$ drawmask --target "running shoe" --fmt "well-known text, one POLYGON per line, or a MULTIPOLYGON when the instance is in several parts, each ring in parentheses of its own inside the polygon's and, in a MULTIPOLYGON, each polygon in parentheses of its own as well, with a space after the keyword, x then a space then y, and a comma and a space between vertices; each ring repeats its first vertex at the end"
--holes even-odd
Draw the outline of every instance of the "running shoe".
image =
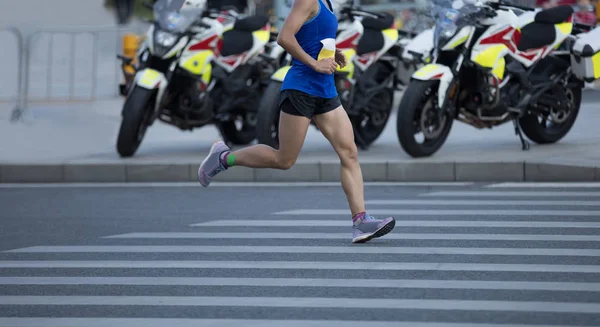
POLYGON ((225 143, 221 141, 216 141, 212 146, 208 155, 199 167, 198 172, 198 180, 203 187, 208 187, 214 177, 219 173, 227 169, 223 164, 220 158, 222 153, 226 151, 230 151, 230 149, 225 143))
POLYGON ((365 214, 364 218, 357 220, 353 225, 353 236, 352 243, 363 243, 368 241, 374 238, 377 238, 385 235, 392 231, 395 226, 395 221, 393 217, 389 217, 384 219, 377 219, 367 214, 365 214))

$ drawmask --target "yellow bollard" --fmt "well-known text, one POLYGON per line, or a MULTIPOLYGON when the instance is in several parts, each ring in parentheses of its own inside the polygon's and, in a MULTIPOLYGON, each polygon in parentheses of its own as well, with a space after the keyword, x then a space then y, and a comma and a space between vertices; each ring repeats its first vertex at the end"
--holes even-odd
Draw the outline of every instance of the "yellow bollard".
POLYGON ((122 63, 122 69, 124 77, 124 82, 120 86, 120 94, 125 97, 126 95, 135 75, 135 70, 134 66, 137 61, 136 55, 139 48, 140 41, 140 37, 133 33, 129 33, 124 35, 122 39, 122 55, 133 60, 128 64, 122 63))
POLYGON ((125 68, 126 74, 133 74, 135 70, 134 70, 133 66, 136 62, 136 54, 139 48, 139 38, 136 34, 132 33, 127 33, 129 34, 124 35, 122 40, 123 54, 126 57, 134 59, 129 66, 128 64, 125 68))

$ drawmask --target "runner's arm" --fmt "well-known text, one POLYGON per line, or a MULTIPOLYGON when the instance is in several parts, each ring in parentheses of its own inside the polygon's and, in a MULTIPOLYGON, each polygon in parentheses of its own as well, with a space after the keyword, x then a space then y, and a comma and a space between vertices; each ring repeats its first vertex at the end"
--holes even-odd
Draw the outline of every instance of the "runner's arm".
POLYGON ((315 0, 295 0, 291 10, 284 23, 277 39, 277 43, 295 58, 313 69, 316 67, 317 61, 303 50, 297 41, 295 35, 302 26, 314 12, 314 8, 315 0))

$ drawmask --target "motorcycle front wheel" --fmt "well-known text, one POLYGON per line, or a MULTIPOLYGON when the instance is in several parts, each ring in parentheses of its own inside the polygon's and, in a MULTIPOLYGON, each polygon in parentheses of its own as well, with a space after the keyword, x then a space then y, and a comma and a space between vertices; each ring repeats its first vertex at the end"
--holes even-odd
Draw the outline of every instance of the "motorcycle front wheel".
POLYGON ((445 142, 450 132, 453 122, 453 118, 446 112, 440 120, 438 114, 437 93, 440 82, 435 80, 431 81, 411 80, 406 89, 401 100, 397 116, 397 136, 400 144, 404 151, 414 158, 430 156, 439 150, 445 142), (417 142, 415 135, 422 132, 424 139, 422 143, 417 142))
POLYGON ((282 84, 281 82, 271 81, 268 86, 261 99, 258 110, 256 135, 259 143, 267 145, 277 149, 279 148, 279 136, 278 132, 280 113, 278 104, 280 91, 282 84))
POLYGON ((154 90, 150 90, 134 86, 134 88, 125 102, 123 107, 122 120, 117 139, 117 151, 121 157, 131 157, 136 152, 144 137, 151 118, 153 113, 152 98, 154 94, 154 90))

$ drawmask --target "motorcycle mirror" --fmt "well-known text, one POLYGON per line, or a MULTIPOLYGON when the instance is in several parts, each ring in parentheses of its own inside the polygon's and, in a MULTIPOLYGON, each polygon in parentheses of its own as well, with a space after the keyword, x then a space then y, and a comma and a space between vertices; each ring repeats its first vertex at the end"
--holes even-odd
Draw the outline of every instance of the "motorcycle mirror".
POLYGON ((464 5, 464 2, 461 0, 456 0, 452 2, 452 8, 456 10, 457 10, 461 9, 464 5))

